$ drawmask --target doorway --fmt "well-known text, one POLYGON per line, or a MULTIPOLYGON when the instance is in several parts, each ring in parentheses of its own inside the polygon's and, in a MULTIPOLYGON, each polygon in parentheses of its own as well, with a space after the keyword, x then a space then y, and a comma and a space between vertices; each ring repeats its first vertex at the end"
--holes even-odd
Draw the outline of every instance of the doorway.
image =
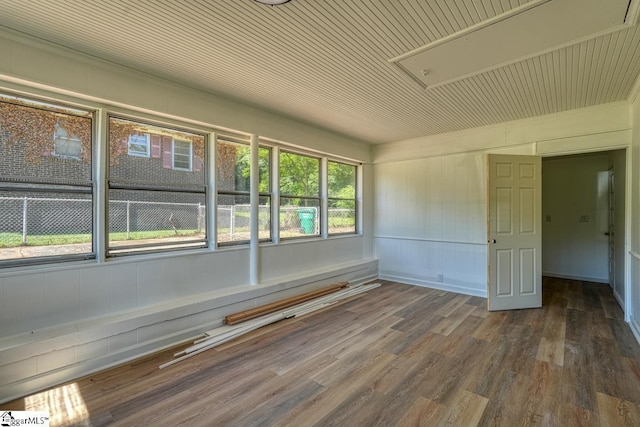
POLYGON ((609 151, 543 158, 542 166, 542 275, 590 282, 608 283, 620 305, 624 308, 625 291, 625 201, 626 150, 609 151))

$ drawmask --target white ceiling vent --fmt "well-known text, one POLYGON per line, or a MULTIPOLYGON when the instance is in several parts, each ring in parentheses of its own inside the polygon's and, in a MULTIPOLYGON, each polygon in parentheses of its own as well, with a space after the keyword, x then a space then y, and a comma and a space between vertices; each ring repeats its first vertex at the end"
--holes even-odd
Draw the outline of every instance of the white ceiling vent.
POLYGON ((637 22, 639 0, 533 0, 528 3, 476 25, 392 59, 389 61, 396 64, 425 88, 432 88, 544 53, 608 32, 618 29, 626 23, 632 25, 637 22))

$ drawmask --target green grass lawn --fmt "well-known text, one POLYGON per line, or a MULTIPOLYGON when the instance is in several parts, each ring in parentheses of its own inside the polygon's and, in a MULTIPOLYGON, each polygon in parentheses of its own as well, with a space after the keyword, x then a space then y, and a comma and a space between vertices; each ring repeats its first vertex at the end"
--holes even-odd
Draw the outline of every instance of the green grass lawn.
MULTIPOLYGON (((91 234, 61 234, 57 235, 27 235, 27 246, 40 246, 59 245, 83 243, 91 243, 91 234)), ((23 246, 21 233, 0 233, 0 248, 23 246)))
MULTIPOLYGON (((38 235, 27 235, 27 246, 47 246, 91 243, 91 234, 86 233, 84 234, 60 234, 38 235)), ((158 239, 198 235, 197 230, 193 229, 185 230, 179 230, 177 234, 173 229, 168 230, 140 231, 130 231, 128 240, 158 239)), ((9 248, 23 246, 22 241, 22 235, 19 233, 0 233, 0 248, 9 248)), ((329 227, 353 227, 355 224, 355 218, 338 218, 329 218, 329 227)), ((109 234, 109 241, 123 241, 127 240, 127 236, 126 232, 113 232, 109 234)), ((249 233, 249 227, 236 227, 235 233, 249 233)), ((220 235, 228 234, 230 229, 221 227, 217 230, 220 235)), ((282 228, 283 237, 288 237, 286 227, 282 228)), ((297 229, 292 235, 301 235, 297 229)), ((282 221, 285 216, 281 216, 282 221)))
MULTIPOLYGON (((87 243, 91 243, 91 234, 53 234, 49 235, 27 235, 27 246, 42 246, 61 245, 87 243)), ((198 230, 179 230, 177 234, 174 230, 157 230, 153 231, 141 231, 129 233, 129 240, 154 239, 158 239, 172 237, 196 235, 198 230)), ((19 233, 0 233, 0 248, 5 248, 23 246, 22 241, 22 235, 19 233)), ((109 234, 110 241, 118 241, 127 240, 126 232, 114 232, 109 234)))

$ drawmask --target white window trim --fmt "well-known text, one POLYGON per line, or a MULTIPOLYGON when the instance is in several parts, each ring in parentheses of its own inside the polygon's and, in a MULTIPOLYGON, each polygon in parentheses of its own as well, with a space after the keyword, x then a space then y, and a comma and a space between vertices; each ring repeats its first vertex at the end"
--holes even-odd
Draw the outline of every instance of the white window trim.
POLYGON ((358 203, 359 185, 359 178, 358 180, 360 166, 356 164, 328 158, 325 171, 325 175, 327 179, 327 194, 326 198, 327 202, 326 216, 327 220, 327 233, 328 237, 347 235, 359 235, 359 218, 360 216, 358 203), (354 167, 355 177, 354 187, 355 193, 353 198, 347 198, 333 197, 329 196, 328 191, 329 163, 334 163, 354 167), (355 218, 354 231, 342 232, 331 232, 328 224, 329 202, 332 201, 352 201, 354 204, 355 218))
POLYGON ((172 144, 172 169, 182 171, 193 171, 193 144, 191 141, 183 140, 179 140, 173 139, 172 144), (175 162, 176 161, 175 152, 176 142, 181 143, 187 143, 189 147, 189 155, 188 159, 189 163, 189 168, 184 168, 176 167, 175 162))
MULTIPOLYGON (((71 179, 71 182, 62 184, 65 188, 61 188, 58 178, 43 173, 24 180, 20 177, 9 180, 16 185, 4 191, 10 194, 15 194, 26 203, 30 192, 40 193, 44 191, 60 194, 80 193, 89 197, 72 197, 73 201, 90 203, 91 220, 94 225, 90 232, 91 240, 91 250, 74 253, 66 253, 58 250, 58 245, 49 245, 50 250, 45 254, 36 254, 21 258, 0 259, 0 271, 5 268, 13 268, 17 271, 30 271, 36 266, 50 266, 56 263, 95 260, 97 250, 95 228, 95 206, 97 194, 91 180, 91 176, 82 178, 71 179)), ((90 120, 91 136, 89 141, 90 151, 94 149, 98 143, 95 137, 96 115, 98 110, 90 108, 79 110, 68 106, 62 101, 41 101, 37 95, 11 95, 3 90, 0 93, 1 102, 11 103, 6 99, 18 101, 14 103, 20 106, 37 109, 58 115, 86 117, 90 120)), ((80 145, 80 153, 82 153, 82 140, 76 136, 68 137, 66 131, 55 124, 62 131, 53 133, 53 150, 46 153, 53 157, 68 159, 81 160, 80 155, 74 156, 55 153, 56 142, 62 139, 69 141, 78 141, 80 145)), ((95 158, 90 158, 89 162, 91 169, 96 170, 95 158)), ((64 201, 65 197, 52 197, 60 201, 64 201)), ((41 196, 33 198, 42 200, 41 196)), ((22 228, 24 233, 29 229, 22 228)), ((3 142, 1 137, 0 133, 0 142, 3 142)), ((4 131, 0 127, 0 132, 4 131)))
POLYGON ((136 135, 130 135, 128 139, 128 154, 129 156, 149 158, 150 156, 150 135, 146 133, 141 135, 140 134, 136 135), (146 153, 142 153, 137 151, 132 151, 131 148, 132 143, 131 138, 134 137, 143 137, 141 136, 145 137, 146 145, 146 153))
MULTIPOLYGON (((263 144, 261 141, 258 145, 258 149, 265 149, 269 150, 269 160, 270 164, 269 171, 270 178, 269 183, 269 191, 265 192, 259 192, 259 199, 265 197, 269 198, 269 204, 270 208, 269 213, 270 229, 269 238, 259 238, 260 244, 270 243, 276 243, 274 228, 274 209, 273 205, 274 197, 274 180, 273 175, 274 171, 273 167, 275 146, 270 144, 263 144)), ((224 241, 220 241, 219 236, 216 229, 215 248, 231 248, 250 244, 250 239, 224 241)), ((216 211, 219 205, 218 200, 218 196, 241 196, 250 197, 250 190, 221 190, 217 187, 215 193, 216 211)), ((216 144, 214 150, 217 154, 218 143, 224 143, 242 146, 250 149, 250 144, 244 141, 235 141, 227 137, 216 137, 216 144)), ((213 176, 217 176, 218 168, 218 162, 216 157, 213 176)))

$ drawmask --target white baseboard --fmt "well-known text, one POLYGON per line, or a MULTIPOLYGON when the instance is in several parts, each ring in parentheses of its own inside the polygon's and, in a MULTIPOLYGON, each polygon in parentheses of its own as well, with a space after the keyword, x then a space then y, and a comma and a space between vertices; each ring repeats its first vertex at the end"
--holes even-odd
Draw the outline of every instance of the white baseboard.
POLYGON ((479 289, 467 286, 442 282, 433 281, 411 277, 402 276, 398 275, 380 274, 379 279, 399 282, 409 284, 441 290, 462 294, 487 298, 487 293, 486 289, 479 289))
POLYGON ((625 310, 625 304, 624 299, 619 293, 614 290, 613 289, 613 294, 618 303, 624 312, 625 310))
POLYGON ((542 275, 544 276, 570 280, 583 281, 597 283, 603 283, 608 284, 609 279, 607 278, 585 276, 571 275, 564 274, 560 273, 550 272, 545 272, 543 271, 542 275))
POLYGON ((207 294, 143 310, 53 327, 35 334, 17 335, 0 340, 0 404, 66 382, 187 342, 191 341, 213 327, 221 325, 225 315, 248 308, 317 289, 328 284, 347 281, 355 285, 377 279, 378 264, 376 259, 367 259, 309 273, 304 277, 299 275, 286 277, 255 286, 243 286, 230 291, 207 294), (133 337, 128 344, 122 337, 133 337), (122 346, 113 345, 125 341, 122 346))

